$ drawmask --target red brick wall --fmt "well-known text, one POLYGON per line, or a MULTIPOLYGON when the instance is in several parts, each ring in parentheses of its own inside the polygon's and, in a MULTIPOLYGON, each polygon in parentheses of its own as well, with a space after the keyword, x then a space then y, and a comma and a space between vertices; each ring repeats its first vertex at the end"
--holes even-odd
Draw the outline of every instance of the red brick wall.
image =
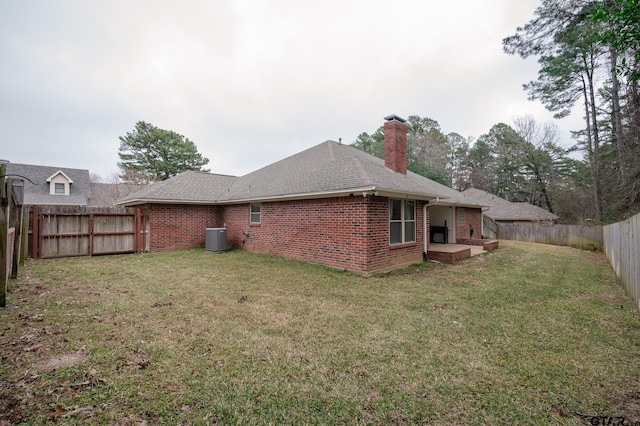
POLYGON ((249 204, 226 206, 222 220, 227 224, 228 240, 233 246, 251 251, 267 253, 294 259, 323 264, 337 268, 366 273, 389 269, 422 261, 422 204, 418 203, 416 210, 417 242, 393 248, 389 246, 388 198, 354 196, 325 199, 261 203, 261 224, 255 225, 249 224, 249 204))
MULTIPOLYGON (((369 227, 371 237, 370 246, 369 258, 367 262, 367 268, 364 272, 369 272, 384 271, 421 262, 423 258, 423 202, 420 201, 416 202, 416 242, 399 245, 389 246, 389 198, 376 197, 369 205, 370 220, 369 227)), ((428 223, 428 212, 427 214, 427 225, 428 223)))
POLYGON ((362 273, 368 273, 393 269, 422 261, 423 245, 423 225, 422 202, 416 202, 416 242, 397 246, 389 246, 389 198, 352 196, 335 198, 261 203, 261 224, 249 224, 249 204, 217 206, 164 205, 159 204, 143 206, 148 211, 150 226, 150 251, 159 251, 195 247, 204 247, 206 228, 227 226, 227 242, 236 248, 276 255, 362 273))
POLYGON ((482 217, 481 210, 477 208, 466 208, 458 207, 456 210, 456 239, 462 239, 467 238, 480 239, 482 235, 482 217), (471 230, 473 230, 473 235, 471 235, 471 230))
POLYGON ((209 227, 220 227, 221 206, 173 205, 155 204, 142 207, 149 214, 149 226, 150 252, 162 251, 195 247, 205 247, 205 229, 209 227))

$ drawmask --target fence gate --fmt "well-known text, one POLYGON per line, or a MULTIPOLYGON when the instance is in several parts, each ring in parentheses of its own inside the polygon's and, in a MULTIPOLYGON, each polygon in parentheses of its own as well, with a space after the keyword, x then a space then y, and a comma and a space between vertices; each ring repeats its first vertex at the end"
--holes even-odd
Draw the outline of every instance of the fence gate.
POLYGON ((34 206, 32 214, 32 258, 48 258, 131 253, 142 252, 147 249, 147 219, 140 209, 104 208, 93 208, 73 206, 34 206))

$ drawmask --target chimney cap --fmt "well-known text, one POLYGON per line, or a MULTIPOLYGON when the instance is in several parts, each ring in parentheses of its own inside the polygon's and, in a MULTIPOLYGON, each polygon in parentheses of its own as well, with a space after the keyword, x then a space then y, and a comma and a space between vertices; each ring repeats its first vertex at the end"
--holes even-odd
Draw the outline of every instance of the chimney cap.
POLYGON ((406 120, 394 114, 384 117, 384 119, 387 121, 397 121, 401 123, 405 123, 406 121, 406 120))

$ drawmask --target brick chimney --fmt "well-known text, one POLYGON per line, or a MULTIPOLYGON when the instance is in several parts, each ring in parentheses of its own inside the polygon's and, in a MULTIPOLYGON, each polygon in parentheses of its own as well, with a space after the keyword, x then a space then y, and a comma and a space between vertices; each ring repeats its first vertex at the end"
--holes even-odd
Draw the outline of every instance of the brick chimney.
POLYGON ((395 115, 390 115, 384 118, 386 121, 384 125, 384 154, 385 166, 395 172, 407 174, 407 126, 404 124, 406 120, 395 115))

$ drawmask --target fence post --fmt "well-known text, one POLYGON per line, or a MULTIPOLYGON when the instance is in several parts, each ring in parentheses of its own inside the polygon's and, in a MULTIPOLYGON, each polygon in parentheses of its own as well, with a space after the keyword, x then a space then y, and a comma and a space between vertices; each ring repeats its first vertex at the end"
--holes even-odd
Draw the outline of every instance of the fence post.
POLYGON ((134 240, 135 250, 136 254, 141 252, 141 238, 140 234, 141 228, 141 220, 140 209, 136 207, 135 214, 135 236, 134 240))
POLYGON ((38 259, 40 250, 39 246, 40 236, 40 228, 39 224, 40 220, 40 216, 39 207, 34 204, 32 212, 32 256, 34 259, 38 259))
POLYGON ((21 243, 20 260, 20 265, 24 265, 25 261, 28 256, 29 234, 29 222, 30 208, 23 205, 22 214, 22 221, 21 225, 22 229, 21 233, 22 239, 21 243))
POLYGON ((89 237, 88 246, 89 256, 93 256, 94 238, 94 214, 90 212, 88 220, 88 225, 89 237))
POLYGON ((24 181, 21 179, 15 179, 12 184, 9 202, 10 208, 14 209, 11 219, 12 226, 14 229, 14 245, 8 249, 13 251, 11 271, 11 278, 17 278, 18 272, 18 267, 21 262, 20 256, 21 252, 23 211, 24 187, 24 181))
POLYGON ((11 195, 11 188, 6 188, 10 181, 6 176, 6 163, 0 163, 0 307, 6 307, 6 292, 9 275, 9 271, 10 265, 8 265, 9 255, 9 234, 8 236, 10 221, 10 207, 9 198, 11 195))

